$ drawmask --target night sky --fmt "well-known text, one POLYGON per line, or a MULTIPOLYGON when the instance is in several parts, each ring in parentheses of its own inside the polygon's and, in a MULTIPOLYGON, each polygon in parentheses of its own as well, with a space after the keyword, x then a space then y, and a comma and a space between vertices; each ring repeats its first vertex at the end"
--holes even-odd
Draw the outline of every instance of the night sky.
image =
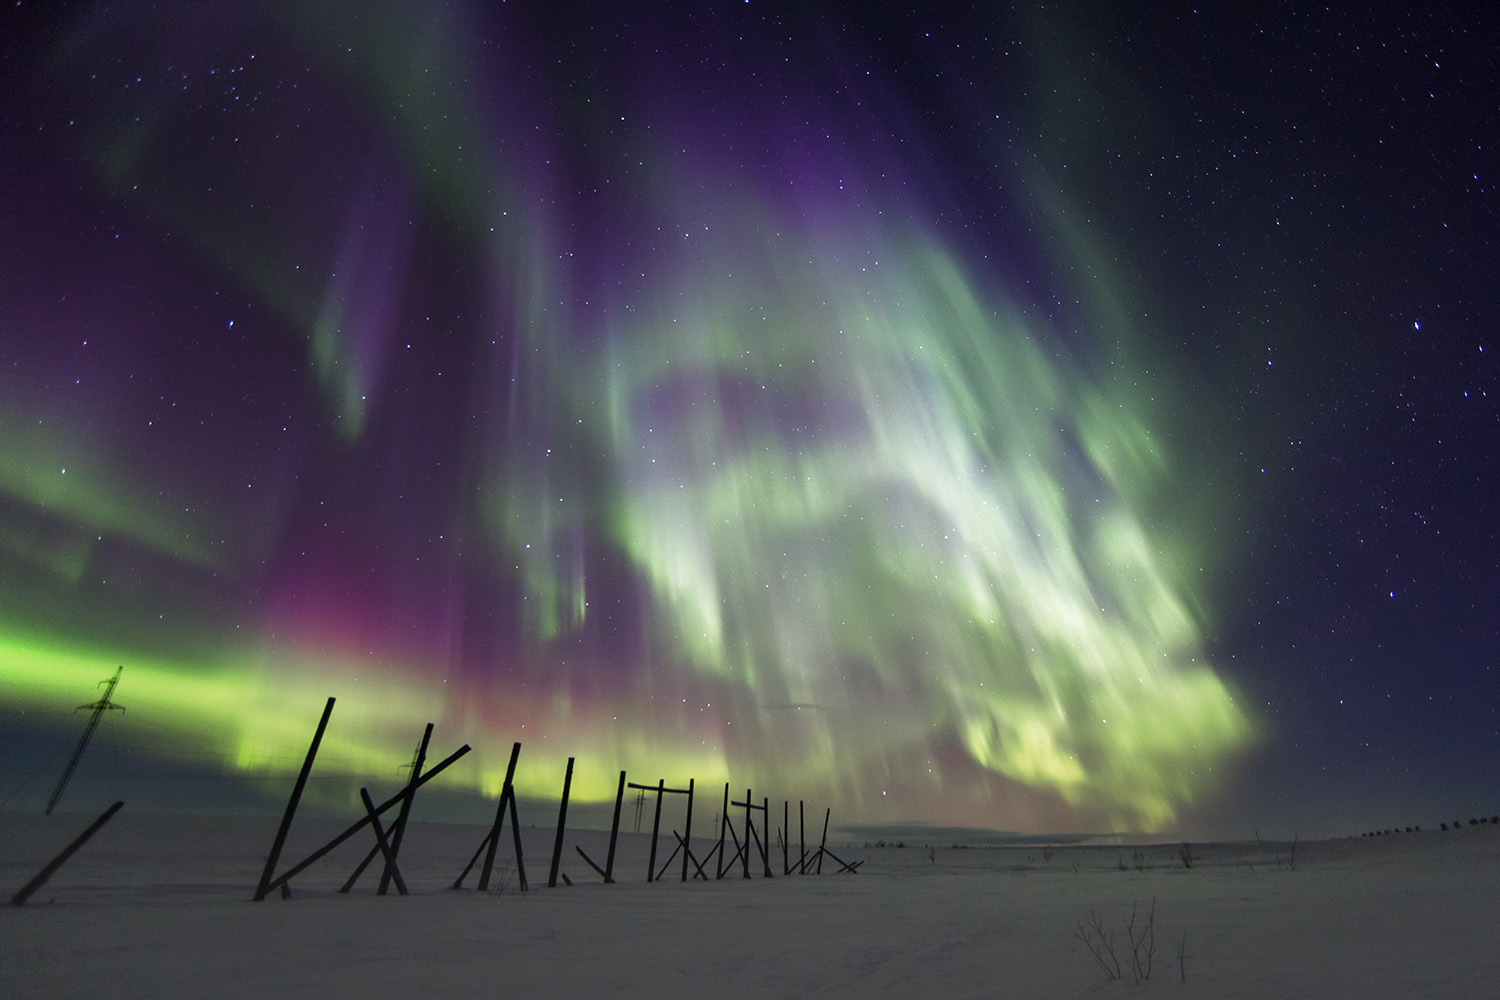
POLYGON ((843 823, 925 822, 1019 831, 1317 835, 1450 820, 1500 810, 1500 191, 1500 17, 1482 5, 1359 5, 1351 14, 1292 4, 784 4, 14 3, 0 19, 0 801, 39 808, 81 730, 98 682, 126 668, 79 780, 150 783, 157 799, 187 809, 206 795, 284 796, 327 695, 339 699, 318 765, 325 800, 397 775, 429 720, 438 752, 473 743, 449 788, 493 796, 518 739, 523 793, 554 798, 570 755, 577 801, 612 800, 618 774, 830 804, 843 823))

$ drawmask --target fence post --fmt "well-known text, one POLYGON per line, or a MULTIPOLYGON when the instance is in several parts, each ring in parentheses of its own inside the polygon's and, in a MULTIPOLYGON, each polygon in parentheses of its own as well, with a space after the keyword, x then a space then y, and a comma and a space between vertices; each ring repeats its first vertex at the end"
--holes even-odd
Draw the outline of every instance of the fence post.
POLYGON ((21 906, 39 888, 80 848, 123 807, 123 801, 117 801, 110 807, 56 857, 44 867, 42 871, 12 897, 12 905, 21 906))
POLYGON ((558 820, 553 854, 548 883, 549 888, 556 886, 564 839, 566 815, 568 805, 571 781, 575 759, 570 757, 567 764, 558 820))
MULTIPOLYGON (((280 826, 274 840, 271 851, 253 897, 253 901, 262 901, 266 895, 307 780, 334 706, 336 698, 329 696, 303 765, 295 784, 280 826)), ((288 893, 283 884, 283 896, 288 893)))

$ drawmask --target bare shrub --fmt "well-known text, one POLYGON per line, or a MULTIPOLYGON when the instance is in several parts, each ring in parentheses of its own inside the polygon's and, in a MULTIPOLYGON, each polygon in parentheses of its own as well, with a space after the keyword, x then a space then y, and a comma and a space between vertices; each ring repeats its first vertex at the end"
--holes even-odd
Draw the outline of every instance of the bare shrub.
POLYGON ((1121 977, 1120 965, 1113 946, 1114 936, 1113 931, 1106 933, 1101 919, 1092 911, 1087 925, 1080 919, 1076 920, 1073 936, 1082 943, 1105 974, 1108 980, 1115 980, 1121 977))
POLYGON ((505 895, 509 889, 515 873, 511 867, 500 867, 495 872, 495 879, 488 890, 488 894, 493 897, 497 897, 505 895))
POLYGON ((1133 904, 1131 916, 1126 920, 1126 928, 1131 948, 1129 959, 1131 969, 1135 983, 1139 984, 1150 979, 1155 947, 1154 928, 1155 898, 1143 923, 1137 924, 1137 906, 1133 904))
MULTIPOLYGON (((1125 966, 1131 973, 1133 981, 1138 985, 1150 980, 1153 971, 1155 944, 1155 910, 1156 902, 1153 898, 1150 908, 1144 915, 1140 914, 1138 903, 1133 903, 1130 916, 1123 921, 1129 952, 1121 949, 1118 953, 1115 946, 1115 931, 1106 929, 1103 921, 1094 911, 1087 922, 1077 919, 1071 935, 1082 944, 1110 981, 1124 978, 1120 955, 1125 956, 1125 966)), ((1185 949, 1186 929, 1178 953, 1181 978, 1185 982, 1185 949)))

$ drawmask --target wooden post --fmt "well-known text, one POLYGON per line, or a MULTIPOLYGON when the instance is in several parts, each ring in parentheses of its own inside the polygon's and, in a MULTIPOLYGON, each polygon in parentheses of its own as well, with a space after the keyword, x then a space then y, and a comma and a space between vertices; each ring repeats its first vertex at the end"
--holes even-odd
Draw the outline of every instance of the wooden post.
POLYGON ((822 858, 826 850, 826 840, 829 818, 831 815, 831 806, 825 812, 825 821, 823 827, 823 832, 818 855, 817 874, 821 874, 822 858))
POLYGON ((695 870, 695 876, 704 880, 708 881, 707 877, 703 870, 703 863, 692 857, 686 842, 680 835, 676 835, 679 847, 683 851, 685 856, 691 860, 695 870))
POLYGON ((616 850, 616 844, 624 793, 626 785, 626 770, 621 770, 617 792, 617 799, 612 822, 611 832, 604 879, 607 884, 613 883, 612 873, 616 850))
MULTIPOLYGON (((499 836, 503 828, 507 807, 514 813, 513 792, 513 780, 521 745, 518 741, 513 746, 495 818, 489 837, 478 887, 480 891, 486 890, 493 867, 499 836)), ((462 881, 462 874, 454 889, 462 881)))
POLYGON ((769 851, 770 847, 769 834, 769 797, 765 796, 763 800, 762 808, 764 832, 761 852, 765 878, 773 878, 773 873, 769 863, 769 851))
MULTIPOLYGON (((391 830, 390 845, 393 858, 398 854, 406 822, 414 796, 414 786, 401 804, 401 811, 391 830)), ((378 842, 369 851, 339 890, 341 894, 349 893, 362 874, 382 851, 378 842)), ((433 723, 428 723, 414 759, 413 770, 407 786, 413 784, 421 774, 427 748, 433 727, 433 723)), ((387 866, 382 872, 376 895, 386 895, 392 877, 387 866)))
POLYGON ((362 787, 360 791, 369 821, 372 826, 377 842, 378 848, 385 861, 385 870, 390 873, 394 880, 399 894, 405 896, 407 892, 404 881, 396 865, 395 853, 386 835, 367 789, 362 787))
POLYGON ((24 905, 28 898, 39 888, 81 847, 123 807, 123 801, 117 801, 111 806, 82 833, 50 862, 25 886, 13 895, 12 900, 13 905, 18 906, 24 905))
MULTIPOLYGON (((407 792, 403 791, 375 808, 373 815, 369 813, 305 859, 270 881, 265 887, 266 891, 282 887, 283 895, 287 894, 286 887, 292 878, 335 849, 378 816, 401 802, 407 792)), ((466 744, 424 774, 416 783, 418 787, 435 777, 470 751, 471 747, 466 744)))
POLYGON ((681 881, 685 883, 689 876, 689 864, 690 850, 688 846, 691 838, 692 818, 694 799, 694 779, 690 779, 687 794, 687 814, 685 824, 683 840, 683 856, 681 881))
POLYGON ((270 884, 292 822, 335 703, 335 697, 329 697, 293 790, 252 901, 262 901, 270 888, 270 884))
POLYGON ((721 812, 720 835, 717 848, 718 858, 716 865, 716 879, 722 879, 724 875, 724 840, 728 826, 729 786, 726 781, 721 812))
POLYGON ((781 874, 788 877, 792 872, 792 862, 787 861, 787 854, 792 848, 792 802, 788 799, 781 799, 781 828, 786 831, 781 837, 781 874))
POLYGON ((657 788, 657 797, 653 827, 651 847, 648 863, 647 882, 653 881, 658 837, 665 784, 664 779, 660 779, 657 788))
POLYGON ((574 757, 569 757, 567 764, 558 820, 553 854, 548 883, 549 888, 556 886, 564 839, 566 817, 571 781, 574 765, 574 757))
POLYGON ((383 871, 376 895, 386 895, 391 880, 396 859, 398 855, 415 794, 415 783, 418 779, 425 764, 426 754, 434 724, 429 722, 426 727, 415 756, 407 794, 402 803, 391 837, 391 855, 390 862, 383 871))
POLYGON ((799 849, 800 853, 799 870, 799 874, 806 875, 806 868, 807 856, 805 846, 805 804, 803 800, 799 800, 799 849))
POLYGON ((752 814, 753 807, 751 799, 751 789, 747 788, 745 807, 745 823, 746 835, 744 847, 743 868, 743 879, 750 879, 749 868, 749 849, 752 835, 754 832, 752 814))
POLYGON ((524 868, 523 851, 515 792, 512 787, 509 807, 511 822, 513 849, 516 861, 518 887, 524 894, 529 888, 524 868))

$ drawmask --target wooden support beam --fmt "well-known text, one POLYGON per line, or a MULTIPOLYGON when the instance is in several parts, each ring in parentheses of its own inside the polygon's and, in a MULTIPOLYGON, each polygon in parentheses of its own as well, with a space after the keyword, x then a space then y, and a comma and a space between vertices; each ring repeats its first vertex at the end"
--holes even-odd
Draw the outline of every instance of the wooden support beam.
POLYGON ((391 838, 391 862, 382 873, 377 895, 385 895, 392 880, 395 861, 399 854, 410 812, 413 804, 416 787, 415 783, 425 765, 426 755, 434 725, 428 722, 413 761, 412 770, 405 797, 401 805, 391 838))
POLYGON ((724 837, 728 828, 729 786, 726 781, 723 799, 723 805, 721 809, 721 827, 717 850, 719 855, 716 867, 716 879, 722 879, 724 875, 724 837))
MULTIPOLYGON (((335 849, 371 822, 371 814, 356 822, 331 841, 266 885, 265 891, 286 886, 293 877, 335 849)), ((466 744, 423 775, 415 784, 419 787, 439 774, 453 763, 469 752, 471 748, 466 744)), ((406 792, 402 791, 375 808, 374 815, 378 816, 401 802, 406 792)))
POLYGON ((261 902, 270 889, 273 875, 311 770, 335 703, 335 697, 329 696, 293 790, 252 900, 261 902))
POLYGON ((685 883, 688 879, 688 868, 690 853, 687 848, 691 838, 692 818, 694 799, 694 779, 690 779, 687 791, 687 806, 683 840, 684 848, 681 881, 685 883))
POLYGON ((117 801, 66 847, 29 882, 12 896, 12 904, 16 906, 24 905, 30 896, 48 880, 78 850, 123 807, 123 801, 117 801))
POLYGON ((385 861, 385 870, 391 874, 394 880, 399 894, 405 896, 407 892, 404 881, 396 864, 394 853, 367 789, 362 787, 360 793, 366 810, 368 821, 372 827, 377 841, 377 846, 385 861))
POLYGON ((612 873, 616 850, 616 844, 624 793, 626 786, 626 770, 621 770, 617 792, 617 798, 613 816, 609 846, 606 862, 606 867, 603 873, 605 883, 613 883, 612 873))
POLYGON ((665 787, 664 779, 659 779, 654 820, 653 825, 651 846, 647 872, 647 881, 651 882, 653 878, 663 799, 663 794, 665 787))
POLYGON ((704 862, 700 863, 692 853, 685 838, 677 834, 674 829, 674 834, 683 850, 685 861, 690 859, 695 869, 695 873, 694 877, 709 881, 704 871, 704 862))
POLYGON ((564 839, 566 817, 571 783, 575 759, 571 757, 568 759, 560 807, 553 853, 548 883, 549 888, 556 886, 564 839))
MULTIPOLYGON (((488 838, 484 865, 482 869, 478 889, 482 891, 486 890, 492 870, 499 839, 508 807, 514 816, 514 803, 513 778, 521 746, 517 741, 513 746, 494 822, 488 838)), ((458 888, 464 876, 460 876, 453 888, 458 888)), ((516 826, 513 818, 512 827, 516 826)))

